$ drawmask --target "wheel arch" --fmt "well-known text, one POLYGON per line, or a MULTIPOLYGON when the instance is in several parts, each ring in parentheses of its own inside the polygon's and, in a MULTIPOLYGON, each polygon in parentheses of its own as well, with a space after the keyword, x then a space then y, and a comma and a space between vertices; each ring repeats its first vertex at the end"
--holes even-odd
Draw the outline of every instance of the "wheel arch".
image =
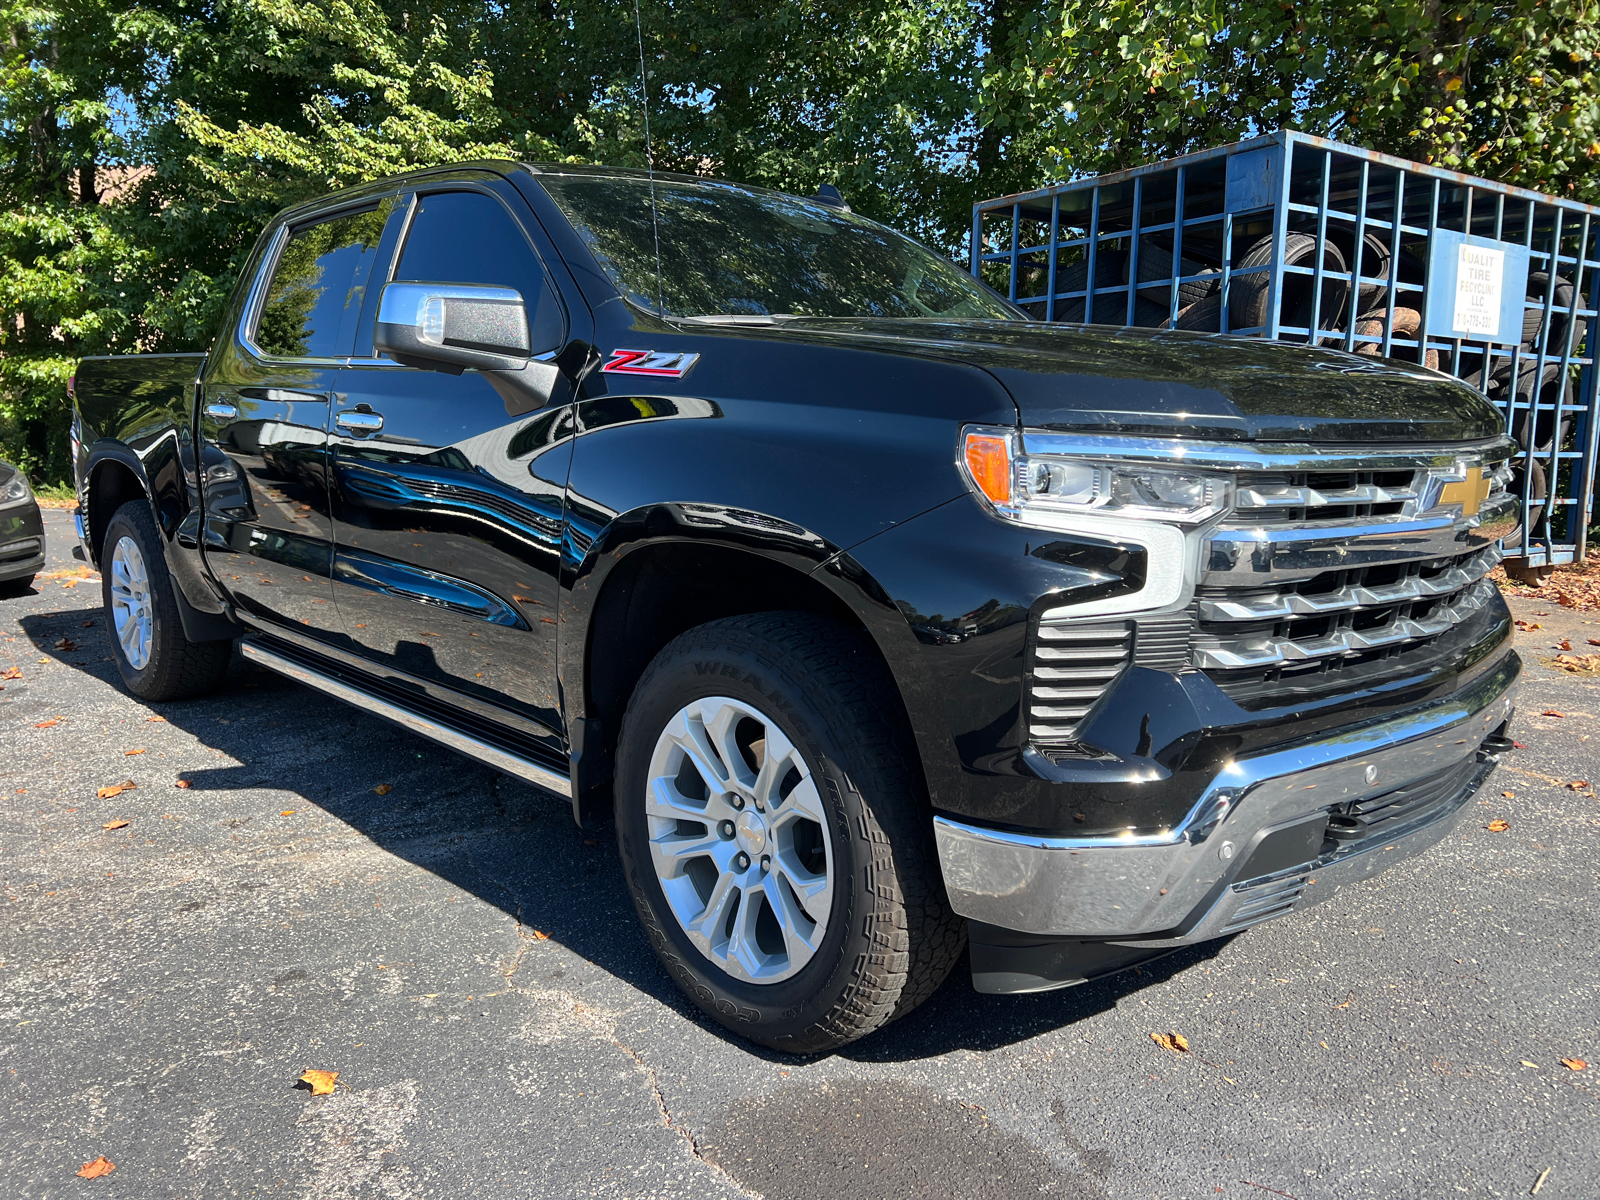
POLYGON ((113 451, 103 451, 91 461, 87 477, 85 515, 89 544, 86 548, 92 563, 98 566, 102 556, 105 533, 115 512, 128 501, 138 499, 151 500, 151 490, 137 459, 129 453, 126 457, 113 451))
POLYGON ((638 680, 652 659, 674 638, 694 627, 726 617, 769 611, 798 611, 823 616, 861 634, 893 687, 908 725, 915 725, 901 682, 915 650, 915 637, 891 604, 887 616, 872 596, 873 586, 857 572, 821 569, 841 558, 840 550, 820 538, 779 521, 753 526, 753 536, 732 536, 726 528, 696 535, 679 523, 685 506, 665 505, 670 512, 631 515, 591 549, 573 587, 564 634, 562 674, 574 757, 574 815, 580 822, 609 814, 611 768, 621 719, 638 680))

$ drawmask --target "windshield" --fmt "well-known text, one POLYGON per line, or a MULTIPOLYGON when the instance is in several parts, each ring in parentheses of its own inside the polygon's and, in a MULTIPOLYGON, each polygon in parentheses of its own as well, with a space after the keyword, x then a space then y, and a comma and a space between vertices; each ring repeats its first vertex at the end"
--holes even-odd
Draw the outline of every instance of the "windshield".
POLYGON ((659 298, 650 180, 626 176, 540 174, 539 179, 624 297, 643 308, 677 318, 724 316, 919 317, 1025 320, 1026 316, 949 261, 890 228, 836 208, 774 192, 709 181, 655 180, 660 249, 659 298))

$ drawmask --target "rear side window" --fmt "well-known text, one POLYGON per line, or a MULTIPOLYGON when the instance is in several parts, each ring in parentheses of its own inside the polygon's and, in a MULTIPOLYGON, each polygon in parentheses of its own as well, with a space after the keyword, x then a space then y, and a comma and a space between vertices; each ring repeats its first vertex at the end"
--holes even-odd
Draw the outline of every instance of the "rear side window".
POLYGON ((395 280, 511 287, 522 295, 528 314, 532 351, 537 354, 560 347, 563 330, 562 316, 539 261, 519 226, 496 198, 480 192, 444 192, 420 196, 395 275, 395 280))
POLYGON ((333 358, 348 354, 386 222, 397 203, 391 199, 372 209, 293 229, 276 263, 253 335, 256 346, 270 357, 333 358))

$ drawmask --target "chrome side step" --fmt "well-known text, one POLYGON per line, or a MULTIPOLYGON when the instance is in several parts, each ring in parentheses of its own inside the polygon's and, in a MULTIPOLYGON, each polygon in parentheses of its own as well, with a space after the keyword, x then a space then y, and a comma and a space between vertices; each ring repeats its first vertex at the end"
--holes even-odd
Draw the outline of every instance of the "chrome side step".
POLYGON ((467 756, 568 798, 573 794, 569 776, 363 691, 345 682, 273 652, 249 639, 240 643, 241 656, 266 668, 331 695, 365 711, 384 718, 467 756))

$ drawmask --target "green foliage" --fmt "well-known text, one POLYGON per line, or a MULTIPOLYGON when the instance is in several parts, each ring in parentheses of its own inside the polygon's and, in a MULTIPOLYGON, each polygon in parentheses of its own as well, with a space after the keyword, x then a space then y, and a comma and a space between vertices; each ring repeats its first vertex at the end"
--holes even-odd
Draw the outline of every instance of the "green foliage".
MULTIPOLYGON (((805 192, 835 182, 858 211, 897 225, 958 256, 964 248, 973 199, 1168 156, 1286 125, 1584 199, 1600 199, 1600 27, 1593 0, 1408 0, 1044 0, 640 0, 655 165, 805 192)), ((308 196, 424 163, 491 157, 645 165, 634 0, 204 0, 0 0, 10 39, 0 46, 0 451, 43 479, 66 479, 64 380, 83 354, 205 349, 239 268, 271 213, 308 196)), ((304 332, 286 307, 286 338, 304 332)))

